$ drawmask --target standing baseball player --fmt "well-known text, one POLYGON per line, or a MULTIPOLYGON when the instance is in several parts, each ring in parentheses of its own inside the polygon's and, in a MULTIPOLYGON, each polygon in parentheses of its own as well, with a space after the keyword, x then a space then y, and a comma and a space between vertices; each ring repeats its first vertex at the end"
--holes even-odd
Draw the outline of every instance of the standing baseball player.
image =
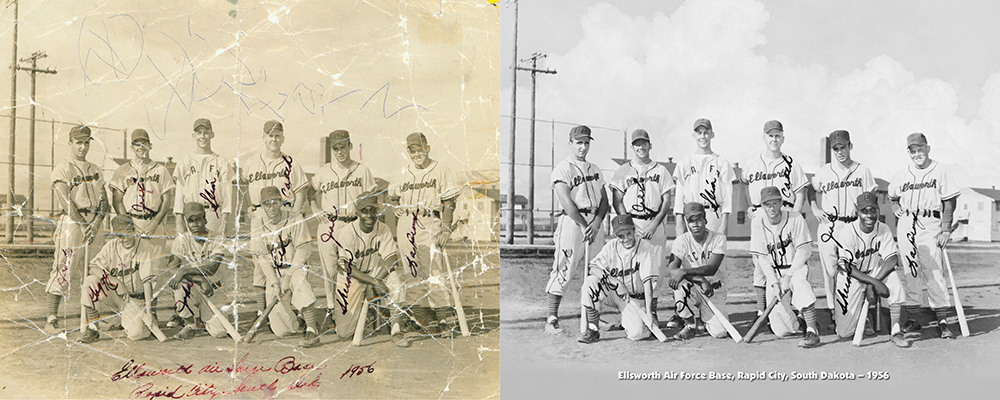
POLYGON ((185 205, 192 202, 202 204, 206 210, 207 229, 212 232, 225 233, 231 211, 233 170, 229 162, 212 150, 212 141, 215 136, 210 119, 202 118, 195 120, 192 135, 197 147, 196 152, 179 160, 174 170, 174 177, 177 188, 174 198, 173 208, 175 215, 177 234, 185 233, 185 218, 181 212, 185 205))
MULTIPOLYGON (((711 230, 707 226, 706 207, 699 202, 689 202, 684 207, 683 218, 687 225, 686 232, 674 240, 667 269, 668 286, 674 289, 675 307, 679 317, 685 320, 685 327, 673 337, 682 340, 691 339, 696 333, 698 327, 693 309, 698 308, 701 319, 705 322, 709 334, 717 338, 725 338, 728 334, 720 319, 716 318, 710 307, 702 302, 700 296, 695 296, 692 291, 699 290, 705 297, 712 297, 714 293, 712 282, 707 278, 716 274, 724 260, 727 242, 726 236, 711 230)), ((725 291, 721 291, 716 304, 720 311, 725 313, 726 298, 725 291)))
POLYGON ((683 215, 683 207, 689 202, 698 202, 706 208, 707 229, 725 236, 728 228, 728 218, 732 210, 732 183, 734 179, 732 166, 728 161, 713 151, 712 144, 715 134, 710 120, 702 118, 695 121, 692 136, 697 146, 695 153, 679 160, 674 171, 674 176, 678 189, 674 200, 673 211, 676 216, 676 233, 679 238, 686 230, 687 224, 683 215))
MULTIPOLYGON (((388 226, 378 221, 379 209, 377 193, 367 192, 356 197, 357 219, 352 222, 339 226, 335 235, 340 246, 336 272, 336 293, 334 314, 339 338, 346 338, 354 333, 362 305, 367 307, 368 292, 373 288, 378 292, 388 294, 393 303, 402 302, 402 289, 399 284, 400 276, 396 269, 399 258, 397 247, 388 226), (386 282, 391 282, 395 288, 389 289, 386 282)), ((402 333, 398 323, 393 323, 391 334, 397 336, 402 333)), ((399 310, 392 309, 394 317, 399 310)))
POLYGON ((417 322, 432 333, 449 332, 454 325, 447 322, 454 314, 442 276, 440 259, 444 254, 435 255, 439 262, 431 263, 431 252, 433 247, 440 251, 448 241, 453 228, 452 222, 456 199, 460 192, 454 183, 452 173, 437 161, 430 158, 429 153, 431 148, 424 134, 418 132, 407 135, 406 141, 408 154, 411 162, 389 187, 387 194, 396 206, 398 251, 401 265, 405 266, 400 273, 403 285, 407 288, 404 304, 413 307, 417 322))
MULTIPOLYGON (((801 213, 784 210, 784 198, 780 189, 774 186, 762 188, 759 196, 763 212, 751 221, 751 237, 750 250, 755 266, 763 271, 767 286, 765 300, 780 296, 786 291, 790 290, 792 294, 791 305, 798 309, 805 321, 806 331, 804 338, 799 342, 799 346, 807 348, 816 346, 820 343, 815 315, 815 305, 816 298, 807 279, 808 269, 807 262, 811 254, 812 239, 801 213)), ((768 316, 772 331, 780 338, 798 331, 801 321, 797 320, 788 304, 783 301, 768 316)))
POLYGON ((554 335, 562 332, 558 319, 558 310, 563 291, 579 263, 589 263, 591 260, 583 260, 586 246, 590 247, 591 259, 599 251, 605 240, 600 226, 609 208, 600 168, 586 159, 592 139, 590 127, 581 125, 570 129, 569 138, 570 156, 558 163, 552 170, 551 179, 555 193, 563 209, 553 238, 556 245, 553 267, 546 285, 547 301, 549 315, 544 329, 546 333, 554 335))
POLYGON ((214 277, 220 265, 226 263, 228 252, 221 231, 212 232, 207 228, 208 222, 206 209, 201 202, 188 202, 181 208, 183 216, 181 222, 187 234, 178 236, 172 243, 170 256, 167 262, 167 270, 176 271, 169 283, 175 299, 174 309, 183 326, 182 330, 175 335, 175 339, 188 339, 193 337, 199 321, 204 321, 209 334, 215 337, 224 337, 227 333, 224 326, 217 318, 210 307, 202 301, 202 297, 194 292, 200 292, 208 300, 222 283, 214 277))
MULTIPOLYGON (((281 151, 284 140, 283 125, 279 122, 272 120, 265 122, 263 129, 263 141, 265 149, 249 156, 239 164, 239 175, 241 184, 247 186, 247 195, 250 199, 251 225, 255 223, 253 219, 268 219, 260 208, 261 204, 260 193, 263 188, 273 186, 278 188, 283 200, 282 204, 290 205, 290 211, 301 215, 306 201, 306 189, 309 183, 307 177, 301 167, 301 163, 281 151)), ((255 266, 253 277, 253 286, 262 288, 265 286, 264 272, 255 266)), ((257 293, 258 314, 262 313, 268 300, 263 290, 257 293)))
POLYGON ((110 301, 116 311, 120 312, 123 327, 130 340, 140 340, 150 336, 150 330, 142 320, 147 317, 152 321, 151 305, 153 272, 153 263, 158 257, 157 250, 154 245, 147 240, 140 240, 132 220, 125 216, 115 216, 111 222, 111 228, 116 237, 106 243, 90 263, 90 274, 85 277, 81 293, 81 302, 85 306, 88 323, 79 341, 83 343, 93 343, 99 339, 99 333, 95 324, 100 317, 96 309, 98 304, 105 301, 110 301))
MULTIPOLYGON (((765 187, 775 187, 779 189, 782 202, 782 209, 798 214, 801 210, 806 196, 804 189, 808 186, 808 180, 801 166, 801 162, 788 155, 783 153, 781 149, 785 139, 782 124, 776 120, 772 120, 765 123, 762 137, 766 150, 758 155, 753 156, 744 162, 740 180, 741 184, 747 185, 748 206, 747 215, 752 219, 760 215, 756 214, 762 204, 760 194, 765 187)), ((762 314, 766 307, 765 292, 765 278, 762 270, 755 264, 753 275, 753 283, 758 311, 758 315, 762 314)))
POLYGON ((955 338, 947 323, 948 314, 952 306, 943 272, 943 248, 949 241, 954 211, 959 192, 949 171, 929 157, 930 147, 924 134, 914 133, 907 136, 907 148, 913 164, 895 174, 891 182, 888 195, 898 220, 897 235, 906 292, 906 309, 908 317, 903 329, 906 336, 919 338, 921 326, 916 319, 921 306, 930 306, 936 319, 940 338, 955 338))
MULTIPOLYGON (((374 189, 375 181, 368 167, 353 160, 351 154, 353 148, 349 132, 345 130, 335 130, 329 134, 328 143, 332 150, 333 160, 321 167, 314 177, 315 198, 322 212, 318 216, 317 237, 322 239, 317 243, 321 261, 327 277, 335 276, 337 267, 338 247, 332 235, 340 225, 345 225, 357 219, 357 210, 353 204, 360 194, 374 189)), ((335 310, 341 309, 337 305, 331 285, 326 285, 327 312, 324 322, 328 324, 333 323, 335 310)), ((395 251, 395 245, 391 246, 395 251)))
MULTIPOLYGON (((666 200, 670 190, 674 188, 673 179, 665 167, 650 158, 651 141, 647 132, 641 128, 632 132, 632 147, 636 158, 621 166, 614 174, 609 185, 612 190, 614 207, 618 215, 630 215, 635 223, 637 237, 651 242, 657 252, 653 259, 657 262, 655 271, 657 275, 661 274, 663 260, 662 251, 666 243, 666 235, 663 221, 667 214, 666 200)), ((658 288, 654 287, 652 302, 652 311, 655 321, 658 298, 658 288)))
POLYGON ((113 204, 118 215, 127 215, 132 219, 139 234, 150 238, 154 245, 161 246, 165 243, 161 226, 163 219, 169 214, 173 204, 171 195, 175 185, 171 175, 162 163, 151 160, 149 154, 152 147, 148 133, 142 129, 136 129, 131 133, 134 158, 117 169, 110 182, 113 204))
MULTIPOLYGON (((851 152, 853 148, 849 132, 844 130, 835 130, 828 135, 828 144, 836 161, 823 165, 813 177, 812 184, 814 191, 807 191, 815 197, 810 200, 812 213, 819 220, 818 235, 820 240, 818 244, 819 256, 823 269, 827 307, 835 314, 834 290, 838 264, 838 243, 834 240, 837 231, 858 219, 856 212, 855 200, 863 193, 877 190, 877 184, 868 167, 851 159, 851 152)), ((833 317, 834 325, 839 319, 833 317)))
POLYGON ((254 263, 263 273, 265 280, 266 288, 256 285, 258 290, 265 290, 267 302, 279 301, 268 317, 271 329, 277 336, 282 337, 297 331, 299 322, 283 299, 286 291, 291 291, 291 305, 298 309, 307 326, 305 335, 299 343, 300 347, 314 347, 320 344, 316 319, 315 296, 311 286, 306 278, 308 273, 305 263, 310 256, 309 243, 312 239, 309 234, 302 215, 283 209, 283 203, 287 200, 276 186, 261 188, 259 197, 263 211, 263 218, 254 218, 252 228, 254 263))
MULTIPOLYGON (((599 307, 602 300, 606 300, 606 296, 617 296, 627 302, 639 303, 648 318, 653 319, 652 298, 654 281, 658 278, 655 270, 657 261, 653 258, 658 255, 658 250, 649 241, 639 238, 631 216, 623 214, 612 219, 612 228, 616 237, 607 242, 591 263, 590 275, 585 277, 581 290, 581 303, 586 311, 587 327, 578 340, 581 343, 593 343, 599 340, 599 307)), ((627 308, 618 310, 622 313, 622 325, 628 338, 634 341, 641 340, 649 337, 651 333, 648 327, 644 324, 640 315, 632 315, 627 308)))
POLYGON ((89 261, 84 259, 86 246, 93 246, 92 242, 109 208, 100 167, 86 160, 92 138, 91 131, 88 127, 80 125, 71 129, 69 137, 70 156, 56 164, 52 172, 52 180, 57 203, 62 209, 63 215, 58 222, 54 237, 55 246, 53 266, 46 286, 48 315, 45 327, 46 333, 57 333, 61 330, 57 316, 59 304, 67 292, 72 270, 89 261))
POLYGON ((832 313, 837 322, 837 335, 842 338, 851 337, 855 331, 860 313, 867 314, 868 310, 860 310, 869 287, 879 296, 888 298, 890 313, 891 332, 890 341, 898 347, 909 347, 910 343, 902 334, 899 321, 901 308, 906 299, 905 289, 897 271, 898 261, 897 247, 889 227, 878 221, 879 214, 878 197, 875 192, 863 192, 856 198, 857 220, 847 224, 837 231, 835 239, 842 247, 838 251, 839 256, 836 280, 836 306, 832 313))

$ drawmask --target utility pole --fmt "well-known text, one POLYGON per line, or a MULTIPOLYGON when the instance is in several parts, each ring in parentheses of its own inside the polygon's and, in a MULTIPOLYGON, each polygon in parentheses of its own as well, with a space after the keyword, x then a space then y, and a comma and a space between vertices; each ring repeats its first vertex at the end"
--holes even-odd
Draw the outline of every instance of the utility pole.
POLYGON ((534 177, 535 155, 535 125, 536 105, 535 101, 536 97, 536 73, 556 74, 556 70, 541 70, 537 69, 537 60, 547 56, 545 53, 535 52, 527 59, 520 62, 532 61, 532 68, 516 67, 516 69, 531 72, 531 82, 532 86, 531 97, 531 121, 529 139, 529 162, 528 160, 529 171, 528 175, 529 181, 529 187, 527 201, 528 218, 527 219, 527 235, 529 244, 534 244, 534 220, 533 216, 534 204, 534 177))
POLYGON ((14 5, 13 20, 14 20, 13 29, 13 43, 11 71, 11 102, 9 127, 9 156, 8 183, 10 188, 8 202, 8 211, 6 222, 6 240, 8 244, 13 243, 14 229, 14 217, 15 185, 15 137, 16 115, 16 82, 17 60, 17 36, 18 14, 18 0, 12 0, 7 6, 14 5))
POLYGON ((31 67, 19 67, 17 68, 29 72, 31 76, 31 93, 29 132, 29 175, 29 181, 27 202, 28 232, 28 242, 32 243, 34 239, 33 230, 33 219, 35 191, 34 189, 35 173, 35 132, 36 90, 36 77, 37 73, 54 74, 58 72, 52 69, 37 69, 37 59, 48 57, 46 53, 42 51, 37 51, 27 58, 21 59, 21 62, 31 62, 31 67))
POLYGON ((517 86, 516 82, 517 72, 517 40, 518 2, 512 1, 514 16, 514 29, 512 75, 512 86, 511 119, 509 149, 510 157, 508 191, 508 207, 509 211, 508 220, 507 244, 513 244, 514 240, 515 206, 515 153, 516 143, 515 139, 516 121, 516 110, 517 86))

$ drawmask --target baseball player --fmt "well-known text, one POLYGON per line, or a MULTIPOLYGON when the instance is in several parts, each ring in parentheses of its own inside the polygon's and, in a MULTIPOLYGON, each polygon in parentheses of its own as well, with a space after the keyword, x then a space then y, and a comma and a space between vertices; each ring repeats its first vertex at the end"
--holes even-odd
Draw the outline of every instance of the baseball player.
MULTIPOLYGON (((322 212, 318 216, 317 237, 322 239, 317 243, 321 261, 328 276, 335 276, 337 268, 338 247, 332 236, 339 225, 345 225, 357 218, 356 208, 352 204, 360 195, 375 188, 375 181, 368 167, 353 160, 350 154, 353 148, 349 132, 345 130, 335 130, 329 134, 328 143, 332 150, 333 160, 321 167, 314 177, 315 198, 322 212)), ((333 322, 334 311, 340 309, 336 303, 331 285, 325 285, 327 304, 327 314, 324 320, 327 324, 333 322)), ((395 249, 395 245, 390 246, 395 249)))
POLYGON ((210 232, 226 232, 228 219, 231 212, 233 168, 227 160, 214 152, 212 148, 212 141, 215 136, 210 119, 200 118, 194 121, 192 136, 198 147, 195 153, 179 160, 174 170, 174 178, 177 186, 173 207, 176 223, 176 232, 185 234, 185 218, 181 211, 187 203, 193 202, 203 205, 206 210, 207 228, 210 232))
POLYGON ((687 224, 683 215, 683 207, 689 202, 700 202, 706 209, 707 229, 725 236, 728 228, 728 218, 732 210, 732 183, 734 179, 732 166, 728 161, 714 152, 711 145, 715 135, 710 120, 702 118, 695 121, 692 136, 697 146, 695 153, 679 160, 674 171, 674 176, 678 189, 674 200, 673 211, 676 216, 676 233, 679 238, 686 230, 687 224))
POLYGON ((115 216, 111 222, 111 228, 116 237, 106 243, 90 263, 90 274, 85 277, 81 293, 81 301, 85 307, 88 322, 79 342, 92 343, 99 339, 99 333, 94 323, 100 318, 96 308, 99 303, 110 301, 116 311, 120 312, 123 327, 128 337, 133 340, 140 340, 149 336, 150 332, 143 319, 147 317, 152 321, 151 304, 153 272, 153 263, 158 257, 157 250, 154 245, 147 240, 140 240, 132 220, 125 216, 115 216))
POLYGON ((308 272, 304 263, 310 256, 309 243, 311 239, 302 215, 297 213, 285 210, 282 206, 286 199, 277 187, 269 186, 260 190, 259 197, 264 219, 259 215, 252 220, 252 228, 254 263, 264 276, 264 282, 253 284, 260 291, 265 290, 267 302, 279 301, 268 317, 271 329, 277 336, 282 337, 297 331, 298 321, 283 298, 286 291, 291 291, 291 305, 298 309, 306 323, 306 333, 298 345, 302 347, 314 347, 320 344, 316 322, 315 296, 311 286, 306 279, 308 272))
MULTIPOLYGON (((780 189, 774 186, 762 188, 759 196, 763 212, 751 221, 751 239, 750 250, 755 266, 763 271, 767 283, 766 299, 774 298, 789 289, 792 294, 791 305, 798 309, 805 321, 806 331, 804 338, 799 342, 799 346, 807 348, 817 346, 820 342, 816 322, 814 305, 816 298, 807 279, 808 269, 807 262, 811 254, 812 239, 801 213, 783 210, 785 198, 780 189)), ((789 305, 784 302, 774 308, 768 317, 772 331, 779 337, 783 337, 799 330, 801 322, 795 318, 789 305)))
POLYGON ((120 166, 114 174, 109 184, 112 190, 113 205, 118 215, 128 215, 133 221, 138 232, 153 239, 155 245, 163 245, 161 222, 168 215, 173 204, 171 195, 175 185, 171 175, 162 163, 151 160, 149 154, 152 147, 148 133, 142 129, 136 129, 131 133, 134 159, 120 166))
MULTIPOLYGON (((581 343, 593 343, 599 340, 599 307, 602 300, 606 300, 606 296, 617 296, 627 302, 636 302, 651 320, 653 314, 652 306, 653 283, 657 279, 655 259, 658 251, 650 242, 639 237, 631 216, 624 214, 612 218, 612 229, 616 237, 607 242, 591 263, 590 275, 585 277, 581 290, 581 303, 586 311, 587 327, 578 340, 581 343)), ((641 340, 649 337, 651 333, 640 315, 631 315, 628 308, 619 310, 622 314, 622 325, 628 338, 634 341, 641 340)))
MULTIPOLYGON (((665 167, 651 159, 649 153, 651 146, 649 135, 644 129, 638 129, 632 132, 632 147, 636 158, 619 167, 614 174, 608 186, 612 189, 613 205, 618 215, 630 215, 635 222, 637 235, 642 239, 648 240, 659 253, 652 258, 659 264, 663 264, 662 250, 666 242, 665 228, 662 223, 667 214, 666 198, 674 187, 673 179, 665 167)), ((655 319, 658 296, 658 288, 653 288, 652 311, 655 319)), ((662 265, 656 265, 657 276, 661 273, 662 265)))
MULTIPOLYGON (((753 156, 744 162, 739 182, 748 186, 747 192, 748 216, 752 219, 756 217, 756 213, 762 204, 759 195, 763 188, 771 186, 778 188, 782 197, 782 208, 793 213, 800 213, 806 195, 804 190, 808 185, 808 180, 801 166, 801 162, 797 161, 789 155, 783 153, 781 149, 785 139, 782 124, 776 120, 772 120, 765 123, 762 137, 766 150, 758 155, 753 156)), ((753 275, 753 283, 759 316, 766 307, 765 292, 765 278, 762 270, 755 264, 753 275)))
MULTIPOLYGON (((674 336, 678 340, 686 340, 692 338, 698 329, 694 311, 696 307, 710 335, 717 338, 725 338, 728 334, 724 326, 708 305, 701 301, 701 297, 693 295, 693 290, 700 290, 704 296, 713 297, 714 287, 707 277, 715 275, 721 266, 725 256, 727 240, 725 236, 712 230, 707 227, 706 207, 699 202, 689 202, 684 206, 683 218, 687 225, 686 232, 674 240, 667 269, 668 285, 673 289, 677 313, 686 323, 684 328, 674 336)), ((716 304, 720 311, 725 313, 726 298, 725 291, 721 291, 716 304)))
POLYGON ((173 337, 177 339, 187 339, 192 338, 200 321, 204 321, 209 334, 215 337, 225 337, 227 333, 223 325, 217 318, 209 306, 201 301, 202 297, 194 292, 201 292, 206 299, 211 297, 216 289, 222 284, 214 277, 220 265, 226 263, 227 250, 221 231, 209 233, 206 207, 200 202, 188 202, 182 208, 182 223, 187 234, 178 236, 172 243, 170 256, 167 262, 169 270, 177 269, 169 284, 173 292, 175 303, 174 307, 177 317, 182 319, 184 328, 173 337))
MULTIPOLYGON (((562 296, 563 290, 572 276, 573 269, 581 262, 585 253, 584 246, 590 246, 591 259, 599 251, 605 240, 600 226, 609 208, 607 197, 603 189, 604 183, 600 168, 586 160, 592 138, 590 127, 581 125, 572 128, 569 134, 569 143, 571 155, 557 164, 552 170, 551 179, 556 196, 563 209, 553 238, 556 245, 555 258, 549 280, 546 285, 547 301, 549 315, 544 329, 546 333, 554 335, 562 332, 558 319, 558 309, 562 296)), ((590 259, 582 262, 589 263, 590 259)))
POLYGON ((430 147, 424 134, 417 132, 408 135, 406 141, 408 154, 411 162, 389 187, 388 192, 390 198, 396 206, 398 251, 401 264, 405 266, 400 273, 406 291, 404 304, 415 307, 416 321, 432 333, 447 332, 451 330, 446 321, 454 314, 442 277, 440 263, 431 263, 431 248, 443 249, 450 236, 456 199, 460 192, 453 181, 453 177, 449 169, 429 157, 430 147), (430 321, 437 321, 436 326, 430 321))
POLYGON ((59 333, 58 307, 68 288, 68 282, 74 268, 89 261, 84 259, 85 246, 93 246, 92 242, 109 208, 102 175, 100 168, 86 159, 92 138, 91 131, 88 127, 80 125, 71 129, 69 137, 70 156, 56 164, 52 171, 52 180, 57 202, 62 208, 63 216, 59 219, 54 238, 55 246, 53 266, 46 286, 48 315, 45 327, 46 333, 59 333))
POLYGON ((906 310, 909 317, 903 329, 906 336, 918 338, 921 327, 916 318, 922 306, 930 306, 937 321, 938 332, 942 338, 955 338, 947 322, 951 302, 943 273, 943 247, 948 243, 956 203, 959 192, 949 171, 928 156, 931 148, 923 133, 913 133, 907 136, 907 148, 913 164, 895 174, 889 187, 889 197, 895 214, 898 218, 897 233, 899 252, 902 256, 903 279, 906 290, 906 310))
POLYGON ((890 341, 898 347, 909 347, 910 343, 902 334, 900 324, 900 310, 906 299, 905 289, 897 272, 898 258, 896 244, 889 227, 878 221, 879 211, 877 194, 873 192, 863 192, 856 198, 857 220, 847 224, 837 231, 835 239, 843 247, 838 250, 838 268, 836 278, 836 306, 832 313, 837 322, 837 335, 843 339, 852 336, 858 322, 858 312, 868 312, 860 309, 866 295, 866 288, 871 287, 878 296, 888 297, 890 313, 891 332, 890 341))
MULTIPOLYGON (((247 186, 247 194, 250 200, 250 208, 253 218, 267 219, 260 207, 261 201, 259 195, 263 188, 271 186, 278 187, 285 203, 290 204, 292 212, 301 214, 306 200, 306 192, 309 182, 298 161, 291 156, 284 153, 280 150, 284 141, 283 125, 279 122, 271 120, 264 123, 263 131, 263 141, 266 149, 249 156, 239 164, 239 175, 241 184, 247 186)), ((265 282, 263 271, 255 267, 253 275, 254 286, 263 287, 265 282)), ((258 314, 262 313, 267 301, 264 291, 259 291, 256 296, 257 303, 259 307, 258 314)))
MULTIPOLYGON (((399 259, 397 247, 388 226, 378 221, 379 210, 377 193, 367 192, 356 197, 357 219, 350 223, 341 225, 335 235, 340 246, 336 280, 336 306, 334 314, 339 338, 346 338, 354 333, 359 317, 359 313, 367 292, 373 287, 382 293, 390 293, 393 302, 401 302, 400 276, 395 267, 399 259), (385 282, 391 282, 394 286, 391 290, 385 282)), ((398 323, 393 323, 391 334, 398 335, 402 333, 398 323)))

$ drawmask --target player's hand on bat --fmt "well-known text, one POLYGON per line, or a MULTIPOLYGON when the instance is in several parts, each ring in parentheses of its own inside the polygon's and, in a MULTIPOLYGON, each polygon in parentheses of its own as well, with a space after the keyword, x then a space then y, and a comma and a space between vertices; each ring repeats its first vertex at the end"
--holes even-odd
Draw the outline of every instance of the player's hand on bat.
POLYGON ((886 285, 882 282, 878 280, 874 280, 874 284, 870 285, 869 284, 869 288, 874 291, 876 295, 883 298, 887 298, 889 295, 889 290, 886 285))
POLYGON ((781 277, 778 281, 779 285, 779 291, 789 290, 790 286, 790 281, 791 277, 790 275, 786 275, 781 277))
POLYGON ((950 239, 951 232, 949 231, 943 231, 938 234, 936 238, 937 242, 937 246, 942 248, 946 246, 950 239))
POLYGON ((203 293, 205 297, 210 297, 214 294, 214 290, 213 286, 211 282, 207 280, 205 280, 200 285, 203 293))
POLYGON ((714 288, 709 280, 705 279, 705 280, 701 281, 701 288, 704 296, 707 297, 712 297, 714 294, 714 288))
POLYGON ((647 231, 639 230, 637 229, 638 236, 642 239, 649 240, 651 240, 653 235, 653 230, 647 231))
POLYGON ((442 249, 446 245, 449 240, 451 232, 446 228, 442 228, 439 233, 435 237, 435 243, 438 249, 442 249))
POLYGON ((587 224, 583 229, 584 237, 584 241, 588 244, 592 243, 596 236, 596 234, 599 228, 599 222, 595 220, 595 223, 587 224))
POLYGON ((896 219, 900 219, 904 216, 904 212, 902 208, 901 207, 894 210, 894 215, 898 218, 896 219))

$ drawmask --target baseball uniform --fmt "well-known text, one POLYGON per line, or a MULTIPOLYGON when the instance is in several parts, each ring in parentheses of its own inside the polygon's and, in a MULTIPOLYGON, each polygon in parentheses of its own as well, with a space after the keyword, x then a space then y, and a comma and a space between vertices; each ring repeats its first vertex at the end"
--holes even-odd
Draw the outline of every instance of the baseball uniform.
MULTIPOLYGON (((589 224, 596 218, 600 204, 602 192, 605 183, 602 177, 602 171, 595 164, 585 161, 578 161, 571 156, 558 163, 550 174, 553 188, 557 183, 565 183, 569 188, 571 198, 584 218, 589 224)), ((584 251, 583 230, 563 210, 553 238, 556 245, 555 258, 546 289, 546 293, 561 296, 565 286, 571 277, 573 270, 583 259, 584 251)), ((605 240, 603 229, 595 233, 594 239, 590 244, 592 258, 600 249, 605 240)))
MULTIPOLYGON (((727 237, 709 229, 705 241, 699 244, 689 230, 673 241, 671 252, 674 256, 682 260, 683 267, 696 268, 709 264, 712 257, 717 254, 725 256, 727 237)), ((679 285, 674 294, 677 315, 686 320, 694 316, 694 308, 698 309, 709 333, 714 337, 721 338, 728 334, 720 318, 715 318, 714 313, 708 305, 701 301, 701 296, 695 296, 692 290, 702 290, 686 278, 679 285)), ((713 304, 717 306, 720 312, 726 313, 726 290, 715 291, 713 304)), ((707 206, 705 215, 710 213, 707 206)))
MULTIPOLYGON (((159 226, 153 226, 153 219, 162 207, 163 195, 169 192, 175 188, 175 184, 171 175, 162 163, 151 161, 141 163, 135 160, 131 160, 120 166, 113 175, 109 184, 112 189, 123 193, 122 204, 126 212, 134 222, 138 233, 151 236, 163 234, 159 226)), ((161 246, 166 243, 156 243, 161 246)))
POLYGON ((661 197, 675 187, 673 179, 665 167, 655 161, 645 165, 643 165, 634 160, 619 166, 608 185, 623 193, 622 203, 627 213, 635 220, 636 230, 644 232, 654 231, 653 237, 649 240, 656 246, 663 246, 666 241, 666 234, 662 223, 658 226, 650 226, 663 205, 661 197))
MULTIPOLYGON (((836 233, 836 240, 842 247, 839 251, 839 259, 852 264, 863 273, 875 277, 883 262, 897 254, 897 247, 890 229, 886 224, 876 221, 872 232, 863 233, 860 220, 846 225, 836 233)), ((843 269, 838 269, 836 280, 836 305, 833 309, 833 316, 836 322, 838 336, 844 338, 853 336, 858 320, 858 313, 864 300, 867 285, 850 276, 843 269)), ((903 304, 906 299, 905 289, 898 273, 894 271, 887 276, 883 282, 889 289, 889 304, 903 304)))
POLYGON ((260 190, 269 186, 277 187, 285 201, 293 205, 295 198, 295 193, 305 188, 309 183, 307 177, 303 171, 299 162, 291 156, 283 153, 278 157, 273 159, 266 156, 267 149, 246 158, 239 166, 240 172, 240 181, 247 186, 252 207, 258 207, 260 203, 260 190))
MULTIPOLYGON (((57 163, 52 172, 53 186, 60 182, 67 184, 69 200, 73 202, 84 218, 88 221, 94 221, 101 205, 100 198, 104 185, 103 174, 98 166, 90 162, 68 158, 57 163)), ((59 219, 55 233, 55 246, 53 267, 46 285, 46 292, 55 295, 65 296, 67 285, 73 269, 79 266, 81 262, 88 262, 84 257, 86 242, 83 231, 88 225, 72 221, 68 213, 59 219)), ((97 247, 96 243, 91 243, 91 247, 97 247)))
MULTIPOLYGON (((340 261, 346 263, 352 268, 372 276, 377 275, 380 268, 388 267, 385 262, 398 253, 396 245, 388 226, 378 221, 370 233, 363 232, 360 226, 360 219, 339 228, 335 235, 337 242, 343 247, 338 251, 340 261)), ((353 279, 349 279, 343 272, 338 272, 336 280, 335 305, 334 312, 338 335, 343 338, 353 335, 357 324, 362 303, 362 296, 366 291, 368 285, 353 279)), ((393 270, 386 279, 387 285, 390 289, 390 299, 397 303, 403 300, 405 288, 400 283, 400 274, 393 270)))
POLYGON ((144 284, 154 279, 153 263, 159 256, 155 247, 147 241, 140 239, 132 249, 126 248, 121 239, 115 238, 106 243, 90 263, 90 274, 85 277, 81 293, 81 302, 94 311, 100 302, 109 301, 121 312, 122 326, 130 339, 139 340, 149 336, 150 332, 143 321, 145 310, 145 301, 144 284))
MULTIPOLYGON (((758 268, 772 268, 776 279, 780 279, 790 267, 796 253, 806 246, 811 246, 812 239, 804 218, 800 214, 782 210, 780 222, 773 225, 763 213, 751 221, 751 235, 750 252, 756 256, 763 256, 764 260, 753 259, 758 268)), ((791 305, 800 310, 815 303, 816 298, 807 279, 808 269, 807 264, 792 273, 789 284, 792 295, 791 305)), ((783 302, 772 310, 769 319, 772 331, 780 337, 798 331, 798 322, 788 304, 783 302)), ((766 277, 766 298, 771 299, 778 296, 770 277, 766 277)))
MULTIPOLYGON (((211 260, 228 253, 224 240, 220 235, 211 236, 202 238, 195 235, 180 235, 171 244, 171 254, 181 260, 180 268, 191 267, 198 267, 211 260)), ((175 302, 175 311, 179 317, 186 319, 198 314, 204 322, 207 330, 214 337, 225 337, 227 333, 224 326, 214 314, 210 307, 201 301, 201 296, 197 296, 194 291, 202 292, 201 286, 185 279, 181 281, 180 286, 173 291, 175 302)), ((214 280, 210 271, 199 268, 207 279, 214 280)), ((205 212, 206 217, 211 213, 205 212)))
MULTIPOLYGON (((309 234, 304 219, 301 215, 282 209, 278 223, 272 223, 269 218, 261 217, 263 210, 253 219, 251 228, 253 241, 251 247, 254 254, 255 271, 253 285, 258 288, 266 286, 266 298, 269 305, 278 294, 272 291, 273 281, 263 272, 263 268, 271 268, 275 273, 275 278, 280 280, 282 290, 291 289, 291 305, 300 310, 313 304, 316 300, 312 287, 306 279, 308 272, 303 263, 311 256, 308 244, 312 239, 309 234)), ((297 331, 297 321, 290 307, 284 302, 280 302, 272 311, 268 317, 272 332, 279 336, 284 336, 297 331)))
POLYGON ((896 231, 906 293, 907 304, 929 306, 933 308, 950 307, 951 301, 944 276, 943 251, 937 244, 937 236, 941 231, 942 201, 956 198, 959 194, 949 171, 936 161, 932 161, 926 168, 921 169, 912 164, 895 174, 888 189, 889 199, 898 199, 903 216, 899 218, 896 231))
POLYGON ((174 212, 178 214, 183 208, 184 204, 194 202, 202 204, 205 208, 205 216, 208 222, 207 227, 211 232, 222 232, 225 228, 224 214, 231 213, 233 169, 226 159, 214 153, 208 154, 192 154, 179 160, 174 170, 174 177, 177 189, 174 198, 174 212))
MULTIPOLYGON (((644 284, 651 280, 655 281, 658 277, 655 270, 654 257, 658 252, 649 241, 638 239, 636 245, 630 249, 626 248, 617 237, 607 242, 591 262, 591 275, 585 277, 581 290, 581 305, 600 311, 600 302, 608 296, 618 296, 626 301, 636 303, 640 309, 645 309, 644 296, 644 284)), ((649 337, 651 333, 639 315, 626 315, 628 309, 624 309, 622 317, 622 326, 625 330, 628 338, 632 340, 641 340, 649 337)))
POLYGON ((702 204, 706 210, 707 228, 712 231, 722 232, 721 220, 722 214, 732 214, 732 183, 734 179, 733 169, 730 163, 722 157, 714 154, 693 154, 679 160, 674 170, 674 177, 678 188, 674 199, 673 214, 682 214, 684 204, 695 202, 702 204))
MULTIPOLYGON (((782 196, 783 210, 791 210, 795 204, 797 192, 807 186, 809 182, 801 167, 801 163, 795 160, 790 156, 783 153, 781 157, 774 159, 769 159, 762 153, 745 161, 739 182, 748 186, 748 191, 750 198, 751 218, 756 219, 762 216, 760 212, 760 193, 763 188, 773 186, 778 188, 782 196)), ((755 265, 753 276, 753 286, 760 287, 765 287, 765 278, 759 266, 755 265)))

